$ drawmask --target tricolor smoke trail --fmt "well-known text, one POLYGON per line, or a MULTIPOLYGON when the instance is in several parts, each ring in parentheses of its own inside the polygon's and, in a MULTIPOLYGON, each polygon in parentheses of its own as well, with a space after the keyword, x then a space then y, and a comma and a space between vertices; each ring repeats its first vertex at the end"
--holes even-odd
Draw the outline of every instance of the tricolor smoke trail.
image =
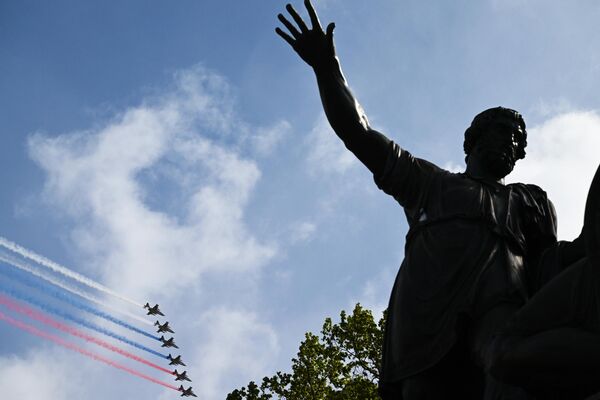
POLYGON ((169 358, 165 355, 140 344, 90 322, 75 316, 67 312, 57 309, 37 300, 31 296, 25 295, 21 292, 13 288, 9 288, 0 286, 0 290, 10 296, 29 303, 37 307, 42 310, 78 324, 89 329, 94 330, 98 332, 149 353, 165 359, 169 358))
MULTIPOLYGON (((19 281, 30 287, 35 288, 48 294, 53 297, 66 302, 78 308, 107 320, 135 332, 158 341, 160 341, 160 337, 153 334, 149 333, 130 324, 114 317, 98 309, 83 303, 70 294, 61 290, 34 280, 28 277, 22 276, 6 268, 0 267, 0 273, 19 281)), ((0 254, 0 260, 3 258, 0 254)))
POLYGON ((142 304, 126 297, 101 284, 90 279, 40 255, 0 236, 0 246, 35 262, 57 273, 61 274, 97 290, 113 296, 141 308, 142 304))
POLYGON ((113 307, 109 304, 82 291, 74 287, 52 277, 39 271, 34 267, 25 261, 19 260, 0 251, 0 261, 31 274, 38 278, 47 282, 64 290, 74 294, 90 302, 94 303, 118 313, 120 313, 139 322, 152 326, 154 324, 147 319, 141 317, 132 313, 113 307))
POLYGON ((100 346, 151 367, 170 374, 173 374, 173 372, 156 364, 142 358, 102 340, 94 337, 74 328, 64 324, 30 308, 13 301, 7 297, 0 295, 0 303, 11 310, 25 315, 32 319, 36 320, 52 327, 100 346))
POLYGON ((179 391, 178 387, 151 377, 126 366, 120 364, 68 342, 57 336, 40 330, 30 325, 12 318, 0 312, 0 320, 4 320, 12 325, 17 327, 32 334, 46 339, 98 361, 102 362, 111 366, 129 373, 133 375, 174 390, 179 391))

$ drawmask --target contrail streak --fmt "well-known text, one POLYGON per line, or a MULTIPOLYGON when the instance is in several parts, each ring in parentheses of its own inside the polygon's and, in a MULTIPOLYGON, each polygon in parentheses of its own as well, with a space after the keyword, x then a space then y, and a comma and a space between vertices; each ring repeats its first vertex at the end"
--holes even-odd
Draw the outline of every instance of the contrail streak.
POLYGON ((141 303, 132 300, 93 280, 86 277, 40 255, 0 236, 0 246, 31 260, 55 272, 73 279, 81 283, 97 290, 108 294, 139 307, 144 307, 141 303))
POLYGON ((19 291, 12 288, 0 287, 0 291, 4 292, 10 296, 29 303, 47 312, 76 323, 87 328, 98 332, 145 351, 162 358, 169 359, 166 355, 160 353, 127 338, 95 324, 75 316, 69 313, 54 308, 29 296, 23 294, 19 291))
POLYGON ((149 333, 130 324, 114 317, 102 311, 81 302, 74 298, 74 296, 68 293, 27 277, 20 277, 17 273, 9 271, 5 268, 0 267, 0 273, 1 273, 15 280, 18 280, 30 287, 35 288, 48 294, 55 298, 59 299, 85 311, 100 317, 121 326, 155 340, 160 341, 160 337, 153 334, 149 333))
POLYGON ((70 292, 84 299, 108 309, 117 313, 120 313, 139 322, 152 326, 154 324, 149 320, 124 310, 116 308, 105 302, 63 282, 39 271, 36 268, 24 261, 19 260, 13 257, 0 252, 0 260, 15 267, 31 274, 42 280, 43 280, 66 291, 70 292))
POLYGON ((128 367, 120 364, 68 342, 57 336, 40 330, 30 325, 12 318, 0 312, 0 320, 4 320, 9 323, 19 328, 32 334, 46 339, 91 358, 127 372, 131 374, 149 381, 177 391, 179 391, 178 387, 159 380, 128 367))
POLYGON ((25 315, 32 319, 36 320, 45 324, 72 335, 78 337, 114 352, 151 367, 170 374, 173 375, 173 372, 147 360, 102 340, 87 334, 77 329, 64 324, 52 318, 25 306, 11 300, 7 297, 0 295, 0 303, 11 310, 25 315))

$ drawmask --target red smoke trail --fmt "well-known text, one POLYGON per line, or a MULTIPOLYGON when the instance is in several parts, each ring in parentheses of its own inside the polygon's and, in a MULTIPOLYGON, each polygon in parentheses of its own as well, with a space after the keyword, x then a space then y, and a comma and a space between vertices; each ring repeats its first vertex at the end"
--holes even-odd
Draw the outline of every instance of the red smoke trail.
POLYGON ((94 353, 90 352, 71 343, 65 341, 59 337, 39 330, 32 326, 12 318, 0 312, 0 320, 4 320, 9 323, 19 328, 37 336, 44 338, 91 358, 127 372, 131 374, 171 389, 179 391, 178 387, 161 381, 110 360, 94 353))
POLYGON ((81 338, 85 340, 93 343, 112 351, 139 362, 167 373, 173 374, 173 372, 158 365, 133 354, 108 343, 62 323, 51 318, 26 306, 21 305, 2 295, 0 295, 0 303, 12 310, 26 315, 31 318, 62 331, 81 338))

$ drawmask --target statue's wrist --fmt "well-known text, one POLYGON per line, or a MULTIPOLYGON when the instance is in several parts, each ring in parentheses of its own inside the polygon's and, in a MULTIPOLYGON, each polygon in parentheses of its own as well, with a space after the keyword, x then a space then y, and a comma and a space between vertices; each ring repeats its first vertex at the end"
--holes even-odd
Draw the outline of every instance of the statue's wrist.
POLYGON ((335 55, 331 56, 325 57, 315 61, 312 66, 316 74, 329 74, 334 73, 340 69, 339 60, 335 55))

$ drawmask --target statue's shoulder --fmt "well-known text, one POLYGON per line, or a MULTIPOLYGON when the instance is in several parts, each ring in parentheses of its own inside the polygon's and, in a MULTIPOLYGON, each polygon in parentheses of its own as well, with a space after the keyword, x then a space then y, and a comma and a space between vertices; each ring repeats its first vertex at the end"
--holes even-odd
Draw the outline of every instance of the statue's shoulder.
POLYGON ((547 193, 540 187, 534 184, 516 183, 512 183, 507 185, 518 192, 522 194, 530 196, 538 200, 547 200, 548 198, 547 193))
POLYGON ((515 183, 509 185, 514 191, 518 193, 521 200, 521 204, 528 210, 527 214, 533 217, 532 220, 538 224, 543 223, 541 224, 548 227, 547 231, 556 233, 556 214, 554 206, 548 197, 547 193, 543 189, 536 185, 532 184, 515 183))
POLYGON ((555 214, 554 207, 546 192, 540 187, 534 184, 514 183, 509 185, 513 190, 518 193, 521 200, 525 207, 533 209, 539 213, 544 215, 548 214, 553 216, 555 214))
POLYGON ((526 220, 528 225, 537 227, 536 230, 538 233, 552 241, 556 241, 556 211, 545 190, 536 185, 521 183, 510 184, 514 192, 518 193, 520 198, 520 202, 523 207, 526 220))

